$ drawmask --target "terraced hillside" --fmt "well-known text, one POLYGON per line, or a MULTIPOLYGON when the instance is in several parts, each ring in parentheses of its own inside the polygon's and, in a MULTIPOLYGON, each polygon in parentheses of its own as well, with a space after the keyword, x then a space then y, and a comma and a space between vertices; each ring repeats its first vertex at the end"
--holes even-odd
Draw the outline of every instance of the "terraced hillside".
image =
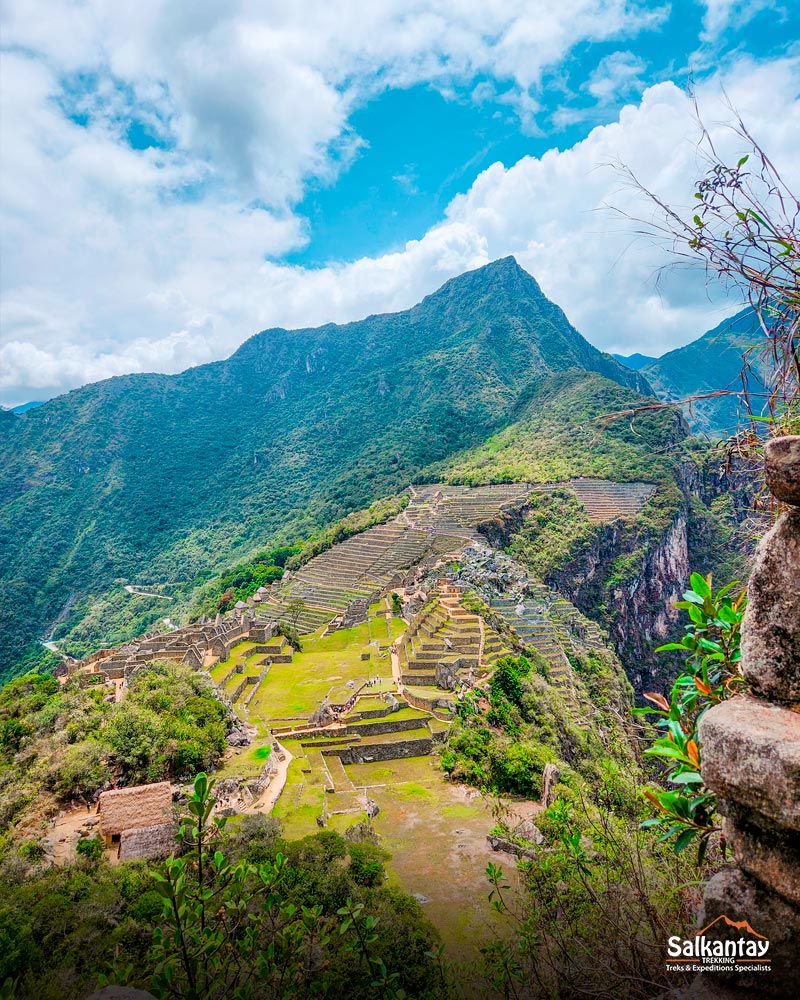
POLYGON ((582 477, 569 480, 566 484, 576 495, 586 510, 590 520, 597 521, 609 521, 635 516, 656 491, 655 485, 640 482, 624 483, 617 483, 604 480, 582 477))
POLYGON ((465 544, 482 539, 478 528, 510 508, 523 506, 531 492, 552 492, 557 486, 572 489, 593 521, 607 521, 634 516, 655 492, 654 485, 646 483, 617 483, 582 477, 559 483, 538 484, 520 483, 472 487, 440 483, 409 486, 410 502, 400 515, 387 524, 371 528, 332 547, 269 589, 262 588, 257 599, 258 611, 269 620, 289 622, 302 634, 312 633, 331 618, 355 612, 360 604, 362 611, 390 586, 398 586, 409 570, 446 555, 456 555, 465 544))
POLYGON ((504 509, 510 506, 523 503, 533 488, 530 483, 505 484, 474 487, 443 484, 410 487, 411 501, 400 517, 412 527, 441 535, 469 539, 477 537, 476 529, 482 523, 493 518, 504 509))
POLYGON ((524 402, 532 406, 546 381, 563 373, 572 384, 591 373, 623 393, 628 406, 649 390, 646 381, 589 345, 511 257, 452 280, 412 309, 337 326, 291 331, 272 329, 253 336, 231 358, 174 375, 130 375, 89 385, 21 414, 6 414, 0 425, 0 588, 7 626, 0 633, 0 675, 18 673, 21 658, 44 653, 38 641, 59 624, 57 640, 83 623, 82 650, 111 638, 95 617, 98 604, 118 611, 121 620, 112 638, 122 638, 137 606, 145 628, 163 614, 162 600, 140 597, 136 606, 122 587, 152 580, 170 586, 170 595, 248 556, 258 546, 280 545, 305 537, 400 489, 430 466, 479 443, 513 419, 524 402))

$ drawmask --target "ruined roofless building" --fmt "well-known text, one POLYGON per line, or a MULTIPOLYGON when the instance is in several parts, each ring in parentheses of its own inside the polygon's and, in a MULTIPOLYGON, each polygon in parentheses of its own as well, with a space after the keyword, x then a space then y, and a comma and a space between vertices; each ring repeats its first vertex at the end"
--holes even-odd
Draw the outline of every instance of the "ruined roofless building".
POLYGON ((174 823, 172 809, 172 790, 169 782, 161 782, 153 784, 137 786, 103 792, 99 797, 98 810, 101 834, 108 849, 116 847, 120 860, 164 857, 172 851, 174 846, 174 823))

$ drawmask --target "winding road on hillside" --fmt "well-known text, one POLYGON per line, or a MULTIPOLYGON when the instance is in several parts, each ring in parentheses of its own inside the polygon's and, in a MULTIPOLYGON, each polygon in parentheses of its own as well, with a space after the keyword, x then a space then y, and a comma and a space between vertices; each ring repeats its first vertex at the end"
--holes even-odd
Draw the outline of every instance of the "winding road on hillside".
POLYGON ((171 601, 173 598, 167 595, 145 591, 144 589, 129 584, 124 586, 125 591, 132 595, 154 598, 159 598, 164 600, 171 601))

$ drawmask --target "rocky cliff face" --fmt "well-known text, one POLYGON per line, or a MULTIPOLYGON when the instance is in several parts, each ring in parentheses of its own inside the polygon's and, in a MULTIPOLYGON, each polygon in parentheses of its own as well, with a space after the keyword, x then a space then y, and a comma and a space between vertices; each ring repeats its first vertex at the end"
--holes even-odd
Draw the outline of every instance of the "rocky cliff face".
POLYGON ((678 614, 673 605, 680 597, 687 583, 690 570, 688 531, 688 504, 675 518, 664 536, 642 546, 635 534, 622 521, 600 526, 593 544, 549 576, 547 582, 553 584, 586 614, 602 623, 608 630, 614 646, 637 693, 650 688, 665 686, 658 678, 665 678, 671 672, 663 660, 656 658, 653 651, 673 633, 678 614), (626 557, 631 561, 625 566, 624 578, 620 580, 610 576, 626 557))
MULTIPOLYGON (((637 694, 649 689, 667 691, 680 662, 669 654, 655 654, 654 650, 676 633, 678 614, 674 605, 687 587, 690 571, 714 572, 717 579, 742 578, 751 533, 740 530, 753 516, 753 503, 759 481, 750 464, 739 461, 730 466, 722 453, 710 453, 682 461, 677 478, 682 497, 667 528, 658 535, 635 521, 619 521, 598 525, 591 539, 544 577, 546 581, 607 630, 637 694)), ((497 546, 507 546, 525 522, 526 510, 520 507, 481 527, 481 532, 497 546)))
POLYGON ((678 614, 673 604, 679 600, 688 581, 690 566, 686 511, 681 511, 672 524, 663 540, 646 550, 639 571, 628 581, 612 590, 611 603, 616 613, 610 630, 617 651, 637 692, 653 686, 660 687, 659 679, 664 673, 664 663, 656 663, 653 651, 673 634, 678 614))

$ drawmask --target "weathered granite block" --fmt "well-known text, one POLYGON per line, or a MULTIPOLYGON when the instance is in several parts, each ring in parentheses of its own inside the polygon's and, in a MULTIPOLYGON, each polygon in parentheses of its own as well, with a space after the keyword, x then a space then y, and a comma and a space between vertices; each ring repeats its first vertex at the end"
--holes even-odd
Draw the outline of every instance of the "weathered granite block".
POLYGON ((707 711, 700 722, 699 733, 703 754, 703 776, 707 784, 722 797, 762 814, 779 825, 796 831, 800 829, 800 714, 780 706, 767 704, 745 694, 720 704, 707 711))
MULTIPOLYGON (((769 940, 768 957, 772 964, 772 971, 756 973, 737 972, 730 974, 719 972, 703 975, 701 979, 735 988, 742 997, 767 997, 779 1000, 800 996, 800 964, 797 960, 797 943, 800 938, 800 910, 764 888, 759 882, 737 868, 731 867, 717 874, 707 884, 698 920, 698 929, 706 928, 718 917, 723 916, 734 922, 746 921, 755 932, 769 940)), ((709 936, 735 937, 741 934, 740 930, 721 921, 709 931, 709 936)))
POLYGON ((787 704, 800 704, 800 508, 783 515, 760 542, 748 587, 748 604, 742 627, 742 654, 743 672, 756 695, 787 704))
POLYGON ((721 807, 727 814, 724 829, 727 841, 739 866, 748 873, 795 905, 800 906, 800 834, 771 825, 759 815, 746 812, 733 804, 722 803, 721 807))
POLYGON ((765 476, 768 489, 778 499, 791 505, 800 506, 800 435, 791 435, 769 440, 765 447, 765 476))

